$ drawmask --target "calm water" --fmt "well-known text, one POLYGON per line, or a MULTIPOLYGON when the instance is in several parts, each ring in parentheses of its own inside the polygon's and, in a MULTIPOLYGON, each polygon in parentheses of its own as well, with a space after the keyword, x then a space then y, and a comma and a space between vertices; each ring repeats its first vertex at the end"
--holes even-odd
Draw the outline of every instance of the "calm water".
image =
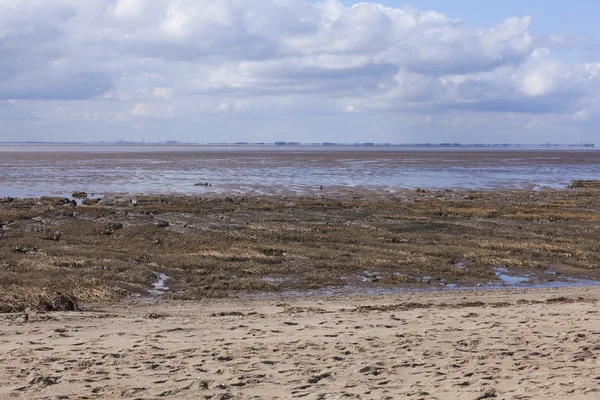
POLYGON ((490 190, 497 189, 524 189, 563 188, 573 179, 600 179, 600 151, 591 149, 556 150, 530 149, 499 150, 495 149, 411 149, 378 148, 251 146, 222 146, 40 145, 0 145, 0 197, 11 196, 20 197, 70 193, 77 190, 96 193, 174 193, 191 194, 214 193, 260 193, 275 194, 319 192, 321 184, 325 191, 351 188, 392 190, 421 188, 432 189, 457 188, 490 190), (207 181, 211 186, 193 186, 207 181))

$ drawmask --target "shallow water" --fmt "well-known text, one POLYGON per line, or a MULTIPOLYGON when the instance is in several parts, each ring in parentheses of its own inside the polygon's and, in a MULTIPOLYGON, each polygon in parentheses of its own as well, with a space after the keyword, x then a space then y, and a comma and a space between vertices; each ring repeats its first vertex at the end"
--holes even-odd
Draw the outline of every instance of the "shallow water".
POLYGON ((350 188, 388 190, 423 188, 431 190, 449 188, 477 189, 481 190, 563 188, 573 179, 598 179, 600 175, 600 151, 588 149, 555 150, 535 149, 496 150, 492 149, 374 149, 338 147, 226 146, 84 146, 0 145, 0 197, 33 197, 82 191, 98 193, 147 194, 172 194, 241 193, 270 194, 318 193, 350 188), (206 181, 211 186, 193 186, 206 181))
POLYGON ((578 278, 558 273, 552 270, 548 270, 541 272, 539 270, 531 271, 512 271, 507 268, 501 267, 495 269, 495 274, 499 281, 487 283, 487 286, 505 286, 513 288, 547 288, 570 287, 595 286, 600 286, 600 280, 578 278))
MULTIPOLYGON (((600 280, 592 279, 582 279, 560 274, 551 270, 542 271, 536 270, 527 271, 519 270, 513 270, 503 267, 493 268, 497 280, 474 286, 445 283, 443 280, 434 280, 433 284, 416 286, 377 286, 377 284, 367 285, 357 285, 349 284, 342 286, 331 286, 309 291, 294 290, 272 293, 262 293, 249 295, 249 297, 271 298, 278 297, 329 296, 359 294, 365 295, 396 294, 420 292, 453 291, 463 291, 505 289, 557 288, 566 287, 577 287, 600 286, 600 280)), ((423 283, 431 282, 431 277, 425 276, 418 280, 423 283)), ((358 280, 365 283, 370 282, 377 282, 363 277, 358 280)), ((378 273, 365 271, 370 276, 378 273)))
POLYGON ((165 273, 160 273, 159 275, 158 273, 157 281, 153 283, 153 289, 149 291, 149 293, 155 296, 160 296, 162 295, 170 288, 166 286, 166 282, 170 277, 164 274, 165 273))
POLYGON ((515 275, 511 274, 508 268, 496 268, 495 274, 499 281, 504 285, 513 287, 526 286, 525 284, 528 282, 533 281, 534 277, 532 274, 515 275))

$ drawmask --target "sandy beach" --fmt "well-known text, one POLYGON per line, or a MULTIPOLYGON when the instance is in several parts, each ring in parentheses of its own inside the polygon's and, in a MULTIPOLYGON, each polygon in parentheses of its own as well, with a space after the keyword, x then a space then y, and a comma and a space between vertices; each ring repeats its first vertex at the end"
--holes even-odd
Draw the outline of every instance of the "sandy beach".
POLYGON ((363 296, 209 300, 204 301, 139 303, 127 302, 112 305, 86 306, 84 311, 71 313, 22 313, 1 315, 0 342, 0 399, 161 399, 216 399, 285 398, 336 399, 340 398, 385 399, 405 398, 416 399, 597 399, 600 395, 600 320, 598 314, 599 287, 569 289, 417 293, 389 296, 363 296))

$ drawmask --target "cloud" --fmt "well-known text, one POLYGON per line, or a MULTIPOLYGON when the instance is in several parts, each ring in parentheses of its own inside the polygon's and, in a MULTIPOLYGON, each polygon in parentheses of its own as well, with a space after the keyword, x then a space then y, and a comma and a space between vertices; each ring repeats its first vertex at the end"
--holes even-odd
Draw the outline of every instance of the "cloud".
MULTIPOLYGON (((228 111, 228 115, 236 113, 261 113, 266 119, 273 110, 299 117, 301 113, 316 115, 326 112, 365 117, 370 113, 415 113, 433 127, 433 115, 452 112, 578 115, 577 120, 593 120, 598 108, 596 99, 600 84, 600 62, 572 62, 561 57, 561 48, 584 45, 582 37, 530 34, 531 16, 515 16, 488 27, 476 26, 433 11, 422 11, 408 5, 396 9, 375 3, 359 3, 347 7, 338 0, 311 2, 303 0, 157 0, 152 2, 139 0, 52 0, 42 1, 10 0, 0 3, 0 99, 59 101, 92 101, 109 103, 116 120, 126 115, 140 117, 155 113, 175 118, 193 117, 199 110, 228 111), (160 113, 153 103, 172 103, 176 112, 160 113)), ((470 116, 461 114, 455 121, 467 121, 470 116)))
POLYGON ((130 112, 132 114, 136 116, 147 116, 148 114, 148 112, 145 105, 143 104, 136 104, 130 112))
POLYGON ((169 88, 164 88, 160 87, 158 88, 154 88, 153 91, 154 96, 158 99, 163 100, 169 100, 172 96, 172 90, 169 88))

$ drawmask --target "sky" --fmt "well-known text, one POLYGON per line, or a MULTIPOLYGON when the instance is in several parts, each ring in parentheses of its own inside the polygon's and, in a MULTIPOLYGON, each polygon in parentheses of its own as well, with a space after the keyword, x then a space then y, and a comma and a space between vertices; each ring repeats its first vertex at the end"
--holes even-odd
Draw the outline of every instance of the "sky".
POLYGON ((182 141, 206 143, 296 141, 301 142, 480 143, 600 143, 600 28, 595 20, 600 13, 599 1, 577 0, 567 3, 550 0, 431 0, 359 2, 348 0, 85 0, 0 0, 0 141, 182 141))

